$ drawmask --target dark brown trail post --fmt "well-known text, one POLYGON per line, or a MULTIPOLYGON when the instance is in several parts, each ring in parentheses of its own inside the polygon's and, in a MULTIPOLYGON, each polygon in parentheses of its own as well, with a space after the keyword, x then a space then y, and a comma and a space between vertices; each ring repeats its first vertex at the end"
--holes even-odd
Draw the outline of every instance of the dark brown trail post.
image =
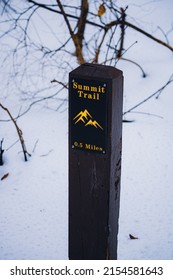
POLYGON ((86 260, 117 259, 117 241, 120 193, 121 157, 122 143, 122 111, 123 89, 123 76, 121 71, 113 67, 93 64, 83 64, 70 73, 69 78, 69 259, 86 260))

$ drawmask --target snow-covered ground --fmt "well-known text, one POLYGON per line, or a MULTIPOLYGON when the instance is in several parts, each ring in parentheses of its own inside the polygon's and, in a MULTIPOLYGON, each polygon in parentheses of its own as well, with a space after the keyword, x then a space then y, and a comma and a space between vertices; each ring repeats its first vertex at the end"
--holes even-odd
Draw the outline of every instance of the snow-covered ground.
MULTIPOLYGON (((27 149, 32 155, 28 162, 24 162, 19 142, 10 148, 17 139, 17 135, 14 126, 11 122, 0 122, 0 139, 4 138, 3 146, 5 150, 4 155, 5 164, 0 167, 0 178, 5 174, 9 173, 8 177, 0 182, 0 259, 68 259, 68 177, 68 115, 67 109, 62 113, 45 109, 41 104, 34 107, 26 114, 18 120, 18 125, 22 129, 27 149)), ((173 189, 172 185, 173 147, 173 119, 172 115, 173 93, 173 84, 170 84, 162 93, 158 99, 153 98, 135 110, 139 112, 127 114, 124 118, 135 121, 131 123, 123 123, 123 144, 120 216, 119 224, 118 253, 118 259, 173 259, 173 189), (136 236, 137 240, 130 240, 129 234, 136 236)), ((124 112, 154 92, 160 87, 167 82, 173 71, 173 54, 169 51, 132 30, 128 39, 129 45, 138 40, 138 45, 130 49, 129 53, 136 61, 141 63, 148 75, 146 79, 142 78, 138 69, 135 65, 122 62, 117 66, 124 72, 125 81, 124 100, 124 112)), ((152 24, 147 26, 148 30, 155 27, 161 11, 163 12, 161 22, 166 30, 170 29, 173 4, 171 0, 153 2, 152 6, 157 8, 150 13, 145 9, 143 20, 152 24)), ((13 102, 1 99, 1 102, 13 111, 13 102)), ((6 118, 5 113, 1 111, 1 119, 6 118)), ((149 6, 144 6, 144 8, 149 9, 149 6)))
MULTIPOLYGON (((0 169, 0 176, 9 172, 9 177, 0 182, 0 205, 1 210, 0 219, 0 259, 67 259, 67 208, 68 210, 67 200, 67 116, 52 112, 43 111, 41 112, 31 112, 23 118, 20 119, 18 124, 22 129, 26 139, 26 145, 28 150, 32 155, 28 162, 23 162, 23 153, 17 154, 21 150, 19 142, 16 147, 4 153, 5 164, 0 169), (35 145, 35 150, 32 154, 32 152, 35 145)), ((11 123, 5 124, 9 134, 4 135, 4 148, 7 148, 6 140, 15 137, 16 132, 11 123), (10 132, 14 129, 14 135, 10 132)))

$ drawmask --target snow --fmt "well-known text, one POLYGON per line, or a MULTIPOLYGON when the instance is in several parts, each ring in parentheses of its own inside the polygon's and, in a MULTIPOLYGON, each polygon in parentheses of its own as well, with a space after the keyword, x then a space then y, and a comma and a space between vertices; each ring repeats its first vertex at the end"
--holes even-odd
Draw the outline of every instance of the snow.
POLYGON ((172 147, 173 131, 172 132, 170 121, 166 121, 166 114, 164 114, 164 118, 160 119, 149 117, 146 118, 138 116, 138 120, 136 124, 130 125, 125 125, 123 131, 123 151, 122 172, 120 225, 119 236, 119 259, 173 259, 173 253, 172 210, 173 193, 172 190, 172 167, 171 163, 173 159, 172 147), (127 235, 129 232, 140 239, 134 241, 128 240, 127 235))
MULTIPOLYGON (((11 122, 1 122, 0 139, 4 138, 3 146, 5 150, 4 155, 5 164, 0 167, 0 178, 5 174, 9 173, 8 177, 0 182, 0 260, 33 259, 57 260, 68 259, 68 131, 68 111, 64 104, 64 112, 48 110, 41 105, 33 107, 27 114, 18 119, 18 125, 22 129, 27 149, 32 155, 27 162, 24 162, 19 142, 10 148, 13 143, 18 139, 14 126, 11 122)), ((172 109, 173 99, 171 83, 162 93, 158 99, 153 98, 136 109, 137 113, 129 113, 124 117, 128 120, 135 120, 131 123, 123 123, 123 143, 120 214, 119 224, 118 247, 118 259, 130 259, 134 260, 145 259, 173 259, 173 221, 172 217, 173 209, 172 169, 173 163, 173 126, 172 109), (139 239, 131 240, 129 234, 135 235, 139 239)), ((166 83, 172 73, 173 56, 171 52, 158 44, 146 39, 135 31, 131 31, 127 41, 131 44, 137 39, 138 43, 127 53, 143 66, 148 75, 144 80, 141 75, 140 70, 134 65, 121 62, 116 66, 123 71, 125 79, 124 100, 124 112, 157 90, 161 86, 166 83)), ((166 29, 170 29, 172 1, 166 1, 154 1, 149 4, 157 7, 152 13, 148 13, 149 5, 143 5, 143 17, 139 14, 145 22, 152 22, 146 27, 150 30, 153 25, 154 30, 162 8, 165 12, 161 20, 166 29), (170 20, 166 17, 170 14, 170 20)), ((2 98, 1 102, 13 111, 13 101, 2 98)), ((7 115, 1 111, 1 118, 8 119, 7 115)), ((124 5, 129 1, 124 1, 124 5)))
POLYGON ((0 169, 0 176, 9 172, 8 178, 1 181, 0 189, 1 195, 0 199, 1 211, 0 218, 1 222, 0 233, 0 259, 56 259, 58 258, 67 259, 67 159, 67 118, 65 114, 62 115, 43 111, 45 112, 32 112, 19 120, 20 126, 24 128, 23 133, 30 143, 26 144, 29 151, 32 151, 35 145, 35 150, 28 162, 23 162, 23 155, 16 152, 11 149, 8 153, 4 152, 5 162, 4 166, 0 169))

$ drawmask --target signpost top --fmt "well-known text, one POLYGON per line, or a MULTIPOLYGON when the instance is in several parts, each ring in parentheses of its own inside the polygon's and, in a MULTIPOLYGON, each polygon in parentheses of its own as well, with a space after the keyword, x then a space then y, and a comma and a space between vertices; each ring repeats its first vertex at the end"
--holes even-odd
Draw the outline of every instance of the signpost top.
POLYGON ((70 75, 77 75, 81 76, 85 75, 86 78, 94 76, 94 78, 112 79, 118 77, 118 76, 122 76, 122 71, 112 66, 108 66, 97 64, 86 63, 81 65, 72 71, 71 70, 70 75))

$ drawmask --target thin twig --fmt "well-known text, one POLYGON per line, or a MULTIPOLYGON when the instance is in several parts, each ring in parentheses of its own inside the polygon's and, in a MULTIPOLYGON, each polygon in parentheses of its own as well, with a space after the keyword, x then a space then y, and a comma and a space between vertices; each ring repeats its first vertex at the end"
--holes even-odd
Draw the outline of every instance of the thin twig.
POLYGON ((19 139, 17 139, 14 143, 9 146, 6 150, 7 152, 9 150, 19 142, 19 139))
POLYGON ((98 63, 98 58, 100 53, 101 47, 103 43, 107 33, 107 31, 106 29, 103 35, 102 39, 96 51, 94 59, 93 58, 92 63, 98 63))
POLYGON ((155 96, 158 96, 155 98, 159 98, 158 97, 165 88, 172 82, 173 82, 173 74, 172 74, 166 84, 162 86, 162 87, 152 94, 137 104, 122 114, 124 115, 132 111, 140 106, 150 99, 155 96))
POLYGON ((68 85, 67 85, 62 82, 55 79, 54 79, 50 81, 52 82, 50 83, 57 83, 61 85, 65 88, 68 89, 68 85))
POLYGON ((142 77, 145 78, 147 75, 144 71, 143 69, 139 64, 132 60, 121 57, 121 60, 127 61, 134 64, 140 69, 142 73, 142 77))
POLYGON ((36 140, 38 141, 36 141, 32 151, 32 153, 34 153, 37 145, 39 141, 39 139, 36 140))
POLYGON ((130 113, 137 114, 141 114, 154 117, 158 118, 163 119, 163 117, 159 115, 146 112, 137 111, 134 111, 130 113))

